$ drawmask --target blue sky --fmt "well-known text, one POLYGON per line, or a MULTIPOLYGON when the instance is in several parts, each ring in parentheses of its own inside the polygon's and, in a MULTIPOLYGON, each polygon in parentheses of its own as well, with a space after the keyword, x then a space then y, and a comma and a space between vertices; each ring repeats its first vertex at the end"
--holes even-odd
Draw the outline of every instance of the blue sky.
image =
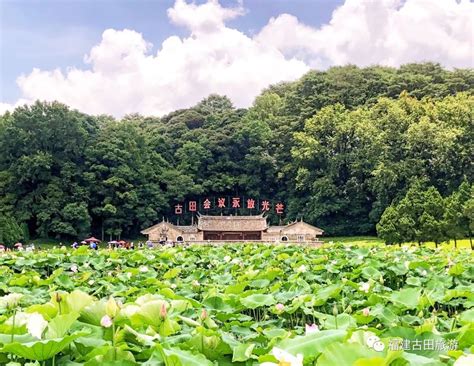
MULTIPOLYGON (((144 38, 157 48, 165 38, 174 34, 184 36, 187 31, 170 23, 165 10, 173 6, 174 0, 145 1, 141 0, 74 0, 70 1, 50 0, 2 0, 0 4, 1 8, 1 101, 12 103, 21 95, 15 81, 20 74, 29 73, 35 67, 42 69, 66 68, 71 66, 84 67, 83 56, 88 53, 92 46, 99 42, 103 31, 108 28, 121 29, 132 29, 143 34, 144 38)), ((306 24, 317 26, 329 21, 333 9, 342 3, 342 0, 245 0, 246 15, 230 21, 228 25, 250 34, 262 28, 270 18, 283 13, 293 14, 306 24)), ((224 6, 235 6, 237 1, 228 0, 219 2, 224 6)), ((197 1, 198 4, 206 1, 197 1)))
POLYGON ((248 107, 263 89, 274 83, 296 80, 311 69, 324 69, 337 65, 355 64, 361 67, 373 65, 399 66, 405 63, 430 61, 437 62, 448 68, 472 68, 474 57, 473 43, 474 3, 469 0, 157 0, 71 0, 0 0, 0 113, 37 100, 57 100, 88 113, 96 114, 107 113, 118 117, 136 112, 148 115, 162 115, 176 109, 190 107, 213 92, 226 95, 239 107, 248 107))

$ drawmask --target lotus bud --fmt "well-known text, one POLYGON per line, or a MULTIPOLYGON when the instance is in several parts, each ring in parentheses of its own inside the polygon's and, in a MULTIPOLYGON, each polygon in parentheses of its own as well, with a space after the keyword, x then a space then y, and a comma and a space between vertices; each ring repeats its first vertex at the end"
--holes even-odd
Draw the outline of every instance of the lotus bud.
POLYGON ((208 315, 208 314, 205 308, 203 308, 200 316, 200 319, 203 320, 207 319, 208 315))
POLYGON ((351 305, 348 305, 346 309, 345 308, 345 313, 350 314, 352 313, 352 309, 351 305))
POLYGON ((165 305, 164 301, 161 306, 160 313, 160 317, 163 319, 165 319, 167 315, 166 303, 165 305))
POLYGON ((424 314, 425 313, 421 310, 418 314, 418 317, 423 318, 424 314))
POLYGON ((367 307, 362 310, 362 314, 367 317, 368 316, 370 315, 370 309, 367 307))
POLYGON ((380 284, 384 285, 382 284, 384 284, 384 280, 382 275, 381 274, 379 280, 380 284))
POLYGON ((110 297, 106 305, 106 313, 109 317, 114 318, 116 317, 119 311, 120 310, 118 305, 113 297, 110 297))
POLYGON ((62 301, 62 297, 60 293, 58 292, 56 292, 55 295, 55 299, 57 303, 60 303, 62 301))
POLYGON ((337 304, 334 304, 333 309, 333 315, 336 317, 338 315, 338 311, 337 304))
POLYGON ((280 312, 284 310, 285 306, 283 304, 279 303, 275 305, 276 310, 280 312))

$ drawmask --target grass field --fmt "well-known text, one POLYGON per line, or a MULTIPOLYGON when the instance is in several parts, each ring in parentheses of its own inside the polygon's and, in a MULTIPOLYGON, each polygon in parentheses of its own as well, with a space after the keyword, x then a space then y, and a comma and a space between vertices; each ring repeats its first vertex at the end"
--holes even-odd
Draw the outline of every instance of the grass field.
MULTIPOLYGON (((355 236, 351 237, 324 237, 322 238, 325 244, 340 243, 349 245, 366 246, 381 245, 385 245, 383 241, 379 238, 374 236, 355 236)), ((458 248, 463 249, 470 249, 470 242, 469 238, 457 240, 457 244, 458 248)), ((447 242, 443 242, 440 247, 454 247, 454 240, 447 242)), ((421 245, 431 248, 435 248, 435 242, 429 242, 428 243, 424 243, 421 245)), ((418 243, 407 243, 403 245, 418 246, 418 243)))

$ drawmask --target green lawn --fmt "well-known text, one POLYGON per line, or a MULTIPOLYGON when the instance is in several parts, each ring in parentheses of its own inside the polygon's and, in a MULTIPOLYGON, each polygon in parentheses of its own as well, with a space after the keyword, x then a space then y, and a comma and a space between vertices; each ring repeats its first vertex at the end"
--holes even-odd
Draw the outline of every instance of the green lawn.
MULTIPOLYGON (((321 238, 325 244, 336 243, 340 243, 350 245, 366 246, 381 245, 385 245, 383 241, 379 238, 374 236, 354 236, 352 237, 323 237, 321 238)), ((468 238, 464 239, 457 240, 457 244, 458 248, 470 249, 470 240, 468 238)), ((454 248, 454 240, 450 240, 452 241, 442 243, 440 246, 449 246, 454 248)), ((429 243, 425 243, 422 245, 431 248, 435 248, 435 243, 430 242, 429 243)), ((403 245, 409 245, 418 246, 418 243, 407 243, 403 245)))

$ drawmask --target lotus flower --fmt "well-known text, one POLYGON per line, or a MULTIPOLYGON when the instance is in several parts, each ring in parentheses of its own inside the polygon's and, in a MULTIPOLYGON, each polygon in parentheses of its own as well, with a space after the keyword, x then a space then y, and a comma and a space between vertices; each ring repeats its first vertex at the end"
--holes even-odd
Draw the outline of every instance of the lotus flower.
POLYGON ((223 259, 224 259, 224 261, 228 263, 229 262, 230 262, 232 258, 230 256, 226 255, 223 259))
POLYGON ((143 273, 149 272, 148 271, 148 267, 146 266, 140 266, 139 271, 143 273))
POLYGON ((295 270, 300 273, 305 273, 307 270, 305 265, 304 264, 300 266, 295 270))
POLYGON ((318 326, 314 323, 310 325, 306 324, 305 325, 305 335, 306 335, 319 332, 320 331, 318 326))
POLYGON ((360 284, 359 289, 361 291, 368 293, 370 289, 370 283, 368 282, 364 282, 360 284))
POLYGON ((284 310, 285 306, 283 304, 279 303, 275 305, 276 310, 280 312, 284 310))
POLYGON ((370 314, 370 309, 367 307, 362 310, 362 314, 365 316, 369 316, 370 314))
POLYGON ((265 362, 260 365, 261 366, 303 366, 303 356, 302 354, 298 354, 295 356, 291 354, 286 351, 276 347, 274 347, 271 352, 274 356, 279 362, 278 363, 270 362, 265 362))
POLYGON ((7 295, 0 299, 0 304, 7 308, 11 309, 16 307, 23 296, 22 294, 15 293, 11 293, 7 295))
POLYGON ((74 264, 71 266, 71 271, 75 273, 79 272, 78 271, 78 266, 74 264))
POLYGON ((112 326, 112 320, 108 315, 104 315, 101 319, 100 323, 102 327, 108 328, 112 326))
POLYGON ((41 340, 43 332, 44 331, 48 324, 48 323, 43 317, 41 314, 34 312, 36 313, 29 314, 27 320, 26 326, 27 326, 28 333, 37 338, 41 340))

